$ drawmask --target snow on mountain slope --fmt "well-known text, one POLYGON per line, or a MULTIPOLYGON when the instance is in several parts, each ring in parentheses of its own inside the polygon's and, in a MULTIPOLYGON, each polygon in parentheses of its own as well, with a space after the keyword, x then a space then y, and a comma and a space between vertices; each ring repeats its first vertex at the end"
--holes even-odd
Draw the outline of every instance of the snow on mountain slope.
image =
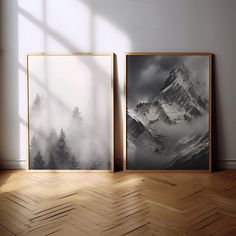
POLYGON ((173 151, 174 154, 172 160, 166 167, 168 169, 172 168, 174 169, 178 168, 182 169, 185 168, 189 169, 194 168, 199 165, 199 166, 204 167, 205 165, 205 169, 208 169, 208 152, 209 142, 208 131, 207 133, 202 136, 203 135, 191 135, 187 137, 185 137, 179 140, 175 147, 173 151))
MULTIPOLYGON (((194 87, 190 81, 189 77, 188 79, 188 73, 187 75, 182 71, 177 71, 175 75, 175 80, 173 80, 172 84, 164 88, 156 98, 156 102, 157 101, 161 104, 170 104, 174 102, 177 105, 184 109, 184 113, 187 120, 199 116, 204 112, 206 106, 202 106, 202 103, 204 103, 201 98, 198 92, 194 87)), ((175 123, 175 120, 172 121, 175 123)))
POLYGON ((184 120, 186 115, 185 111, 182 107, 177 104, 178 103, 173 102, 172 104, 162 104, 161 106, 163 109, 165 113, 169 119, 170 120, 176 123, 178 123, 184 120))
MULTIPOLYGON (((162 107, 158 104, 148 103, 139 103, 136 107, 135 109, 129 109, 129 114, 130 114, 136 119, 142 122, 143 126, 144 124, 147 128, 149 124, 161 119, 162 120, 168 119, 165 112, 162 107)), ((166 122, 168 122, 167 120, 166 122)))
POLYGON ((133 119, 130 114, 127 117, 127 133, 128 145, 133 145, 133 146, 137 145, 140 148, 148 148, 153 151, 156 152, 161 150, 163 141, 164 141, 164 137, 158 136, 154 137, 145 127, 141 122, 136 119, 133 119))
POLYGON ((188 70, 183 66, 182 67, 173 69, 170 74, 166 80, 159 94, 155 97, 153 101, 146 103, 141 103, 137 104, 136 108, 128 110, 134 118, 136 118, 144 124, 148 129, 148 125, 153 123, 159 120, 161 120, 169 124, 176 124, 185 121, 189 121, 200 116, 206 112, 208 107, 206 99, 201 98, 200 94, 197 90, 190 79, 190 74, 188 70))

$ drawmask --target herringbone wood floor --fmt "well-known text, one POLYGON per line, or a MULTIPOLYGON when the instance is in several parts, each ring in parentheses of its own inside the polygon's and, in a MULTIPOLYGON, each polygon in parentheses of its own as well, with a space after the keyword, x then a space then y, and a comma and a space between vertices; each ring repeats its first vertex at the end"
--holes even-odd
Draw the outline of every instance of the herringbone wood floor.
POLYGON ((198 236, 205 235, 236 235, 236 171, 226 171, 209 174, 166 174, 149 173, 137 174, 117 173, 113 174, 77 173, 27 173, 23 171, 1 171, 0 176, 0 235, 63 235, 67 236, 80 235, 159 235, 163 236, 170 235, 194 235, 198 236))

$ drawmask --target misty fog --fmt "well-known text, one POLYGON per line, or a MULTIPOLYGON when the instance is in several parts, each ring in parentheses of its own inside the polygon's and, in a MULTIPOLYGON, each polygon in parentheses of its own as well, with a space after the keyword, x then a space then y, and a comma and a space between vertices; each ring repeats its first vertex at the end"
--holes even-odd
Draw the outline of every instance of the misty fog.
POLYGON ((40 149, 40 154, 37 158, 38 162, 44 165, 42 168, 50 169, 49 162, 53 162, 53 169, 111 169, 112 145, 112 117, 111 60, 110 56, 74 56, 30 56, 29 61, 29 120, 31 149, 30 162, 30 167, 33 168, 34 158, 35 157, 32 153, 32 137, 37 145, 33 145, 36 149, 40 149), (62 167, 54 162, 60 161, 60 154, 66 152, 63 158, 71 160, 69 164, 64 163, 62 167))

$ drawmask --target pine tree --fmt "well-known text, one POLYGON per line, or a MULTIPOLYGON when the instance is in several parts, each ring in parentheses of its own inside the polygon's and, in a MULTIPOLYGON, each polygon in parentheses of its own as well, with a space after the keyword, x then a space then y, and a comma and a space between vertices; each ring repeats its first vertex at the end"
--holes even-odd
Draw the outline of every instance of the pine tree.
POLYGON ((44 169, 45 167, 45 161, 44 161, 40 151, 39 150, 37 154, 34 158, 33 165, 33 169, 44 169))
MULTIPOLYGON (((78 107, 79 106, 75 106, 72 112, 70 121, 68 129, 68 144, 69 142, 71 149, 72 147, 73 154, 76 160, 79 160, 80 155, 82 146, 82 142, 84 138, 84 134, 83 121, 81 113, 78 107)), ((77 161, 78 165, 76 168, 79 168, 79 164, 77 161)))
POLYGON ((69 129, 71 133, 76 134, 77 134, 77 138, 78 136, 78 131, 79 133, 80 134, 81 134, 82 124, 82 120, 83 120, 81 115, 81 111, 80 113, 79 109, 77 105, 72 112, 70 126, 69 124, 69 129))
POLYGON ((64 130, 62 128, 56 145, 56 149, 55 152, 58 158, 59 157, 62 163, 63 162, 64 162, 66 158, 68 153, 68 149, 66 145, 65 134, 64 130))
POLYGON ((41 107, 41 98, 38 93, 37 95, 36 93, 36 96, 33 102, 32 109, 36 111, 38 111, 41 107))
POLYGON ((75 121, 82 121, 81 112, 79 110, 78 106, 76 106, 73 111, 72 114, 72 120, 75 121))
POLYGON ((30 167, 33 168, 33 160, 36 155, 37 155, 40 150, 39 145, 39 143, 36 137, 34 136, 36 135, 34 135, 31 140, 30 149, 30 160, 29 158, 30 162, 29 160, 30 164, 30 167))
POLYGON ((53 129, 51 129, 51 130, 48 137, 47 138, 46 151, 45 158, 45 159, 48 163, 50 160, 50 155, 53 154, 51 155, 55 156, 55 152, 58 139, 58 137, 57 132, 53 129))
POLYGON ((47 168, 50 169, 57 169, 57 166, 54 155, 51 153, 50 152, 49 162, 47 168))
POLYGON ((56 147, 55 153, 56 157, 56 161, 59 166, 60 169, 73 169, 77 167, 78 163, 77 163, 75 158, 71 153, 69 148, 66 143, 66 137, 65 133, 63 129, 61 129, 61 130, 56 147))

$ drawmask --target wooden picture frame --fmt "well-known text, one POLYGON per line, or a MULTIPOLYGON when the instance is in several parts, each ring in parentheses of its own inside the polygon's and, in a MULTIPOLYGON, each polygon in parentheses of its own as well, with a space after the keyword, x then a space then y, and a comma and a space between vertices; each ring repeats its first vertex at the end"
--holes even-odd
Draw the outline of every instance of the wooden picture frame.
MULTIPOLYGON (((212 110, 212 54, 207 52, 131 52, 125 54, 124 83, 124 96, 123 135, 123 170, 129 172, 212 172, 212 126, 211 122, 212 110), (204 99, 204 104, 199 107, 200 113, 196 111, 196 115, 192 110, 193 118, 189 115, 190 113, 179 105, 167 111, 169 115, 174 110, 173 114, 180 114, 175 118, 168 118, 169 126, 162 119, 160 114, 155 116, 151 119, 146 118, 151 115, 152 104, 156 98, 156 105, 165 107, 165 101, 159 102, 165 97, 171 103, 166 105, 170 107, 173 100, 168 98, 164 91, 162 92, 160 87, 169 91, 171 84, 170 74, 174 68, 170 69, 174 65, 180 65, 183 63, 182 69, 189 73, 187 77, 192 76, 194 83, 199 83, 193 88, 189 86, 192 94, 196 94, 193 90, 198 86, 208 85, 204 88, 206 93, 204 99), (202 120, 207 129, 203 140, 202 147, 192 144, 193 150, 188 150, 183 148, 185 143, 190 142, 187 138, 188 128, 189 125, 196 125, 196 129, 202 120), (177 129, 171 133, 172 128, 170 124, 176 124, 178 128, 178 122, 183 122, 183 129, 187 133, 182 135, 182 139, 173 138, 168 135, 175 135, 178 131, 177 129), (176 145, 169 149, 162 151, 163 146, 171 146, 160 142, 161 138, 157 140, 156 138, 160 136, 163 130, 163 138, 172 139, 170 143, 176 139, 176 145), (163 158, 168 157, 165 159, 160 159, 161 155, 155 154, 166 151, 166 154, 162 154, 163 158), (197 163, 199 157, 199 163, 198 168, 194 169, 193 163, 197 163), (160 78, 161 82, 155 83, 155 76, 160 78), (153 94, 153 89, 157 89, 157 93, 161 98, 157 95, 153 94), (155 142, 159 142, 160 149, 157 149, 155 142), (150 156, 153 158, 148 163, 145 163, 150 156), (169 77, 169 85, 165 83, 169 77), (130 148, 126 145, 130 141, 130 148), (186 62, 190 68, 186 68, 186 62), (185 115, 185 119, 179 119, 185 115), (130 123, 128 127, 127 117, 130 123), (139 138, 145 136, 145 140, 139 138), (188 154, 183 155, 184 151, 188 154), (131 87, 133 91, 129 91, 131 87), (199 124, 197 122, 199 116, 199 124), (205 142, 209 142, 206 146, 205 142), (207 65, 207 73, 206 70, 206 63, 207 65), (187 120, 193 123, 188 123, 187 120), (153 147, 153 152, 150 151, 153 147), (137 107, 139 103, 139 110, 137 107), (146 141, 148 145, 144 144, 146 141), (143 87, 145 91, 142 91, 143 87), (162 128, 162 122, 164 123, 162 128)), ((198 142, 197 136, 192 138, 193 142, 198 142)), ((186 109, 190 109, 190 104, 186 104, 186 109)), ((197 99, 203 97, 197 93, 197 99)), ((152 114, 158 114, 158 108, 152 114)), ((195 105, 200 106, 200 99, 195 105)), ((199 133, 199 144, 200 142, 200 135, 199 133)), ((175 80, 173 76, 172 82, 175 80)))
POLYGON ((26 54, 27 104, 27 171, 38 172, 114 172, 114 53, 74 52, 63 53, 35 52, 31 52, 26 54), (35 138, 33 145, 37 144, 39 152, 35 149, 38 155, 35 162, 36 155, 33 160, 30 153, 32 150, 32 138, 37 134, 41 143, 35 138), (52 137, 54 137, 54 146, 45 146, 49 143, 51 133, 48 133, 48 126, 52 131, 52 137), (79 79, 81 83, 77 82, 73 85, 73 80, 79 79), (38 103, 40 105, 40 115, 39 113, 38 103), (61 130, 56 128, 62 125, 61 130), (42 95, 37 95, 39 90, 42 95), (59 153, 64 153, 62 158, 59 153), (99 150, 99 144, 103 146, 99 150), (32 122, 37 127, 33 127, 32 122), (42 103, 45 107, 41 108, 42 103), (39 148, 43 147, 42 152, 39 148), (35 99, 32 99, 36 93, 35 99), (33 106, 35 110, 32 112, 33 106), (71 116, 67 116, 70 112, 71 116), (52 112, 50 107, 53 107, 52 112))

